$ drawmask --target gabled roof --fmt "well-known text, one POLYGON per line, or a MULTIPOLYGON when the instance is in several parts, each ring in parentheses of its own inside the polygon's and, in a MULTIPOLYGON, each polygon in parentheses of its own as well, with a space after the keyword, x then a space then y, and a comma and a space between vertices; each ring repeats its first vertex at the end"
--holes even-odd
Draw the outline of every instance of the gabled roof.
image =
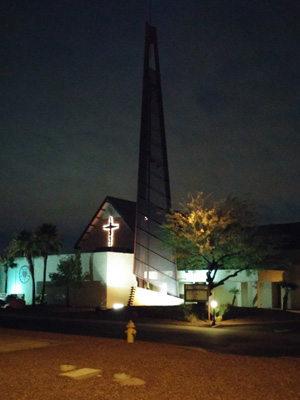
POLYGON ((113 197, 107 195, 106 199, 103 204, 106 202, 108 202, 113 205, 113 206, 119 213, 124 220, 134 233, 135 228, 136 210, 136 202, 131 201, 113 197))
POLYGON ((116 211, 117 211, 133 233, 135 229, 136 207, 136 202, 131 201, 113 197, 107 196, 104 200, 79 238, 74 247, 75 249, 80 247, 80 242, 82 242, 95 225, 95 222, 101 217, 101 213, 103 212, 105 204, 107 203, 111 204, 116 211))

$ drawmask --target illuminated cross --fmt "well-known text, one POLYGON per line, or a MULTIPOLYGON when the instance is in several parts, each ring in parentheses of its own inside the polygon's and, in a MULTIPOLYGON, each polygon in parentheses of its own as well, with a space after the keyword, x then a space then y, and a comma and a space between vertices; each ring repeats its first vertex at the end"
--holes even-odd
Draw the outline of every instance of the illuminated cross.
POLYGON ((113 245, 113 234, 115 229, 119 229, 119 224, 114 224, 114 221, 112 216, 110 216, 109 219, 108 224, 103 226, 103 230, 107 231, 109 232, 108 237, 108 247, 112 247, 113 245))

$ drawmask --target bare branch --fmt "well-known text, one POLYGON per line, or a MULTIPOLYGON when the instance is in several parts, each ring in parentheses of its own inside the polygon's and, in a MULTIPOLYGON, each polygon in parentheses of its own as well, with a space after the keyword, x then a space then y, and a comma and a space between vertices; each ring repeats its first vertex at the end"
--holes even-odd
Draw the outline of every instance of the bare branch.
POLYGON ((227 276, 212 286, 211 290, 215 288, 224 284, 228 279, 236 276, 241 272, 247 269, 246 267, 235 271, 235 272, 227 276))

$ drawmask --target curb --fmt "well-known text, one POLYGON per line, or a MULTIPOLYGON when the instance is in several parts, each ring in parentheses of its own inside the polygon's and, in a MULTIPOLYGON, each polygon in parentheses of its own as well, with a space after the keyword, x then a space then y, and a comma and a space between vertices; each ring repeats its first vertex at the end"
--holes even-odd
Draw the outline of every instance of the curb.
POLYGON ((300 320, 295 319, 297 320, 284 320, 264 321, 257 321, 249 322, 231 323, 217 324, 214 326, 210 326, 213 328, 231 327, 238 326, 245 326, 250 325, 248 326, 257 325, 264 325, 290 323, 299 323, 300 321, 300 320))

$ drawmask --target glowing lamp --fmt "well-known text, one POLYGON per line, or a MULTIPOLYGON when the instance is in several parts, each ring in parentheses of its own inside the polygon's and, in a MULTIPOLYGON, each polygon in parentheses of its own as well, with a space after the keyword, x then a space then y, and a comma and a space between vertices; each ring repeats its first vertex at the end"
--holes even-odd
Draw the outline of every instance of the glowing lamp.
POLYGON ((211 300, 211 306, 214 310, 216 308, 218 304, 217 301, 213 300, 212 302, 211 300))
POLYGON ((116 303, 114 304, 113 305, 113 309, 120 309, 124 307, 124 305, 120 303, 116 303))

